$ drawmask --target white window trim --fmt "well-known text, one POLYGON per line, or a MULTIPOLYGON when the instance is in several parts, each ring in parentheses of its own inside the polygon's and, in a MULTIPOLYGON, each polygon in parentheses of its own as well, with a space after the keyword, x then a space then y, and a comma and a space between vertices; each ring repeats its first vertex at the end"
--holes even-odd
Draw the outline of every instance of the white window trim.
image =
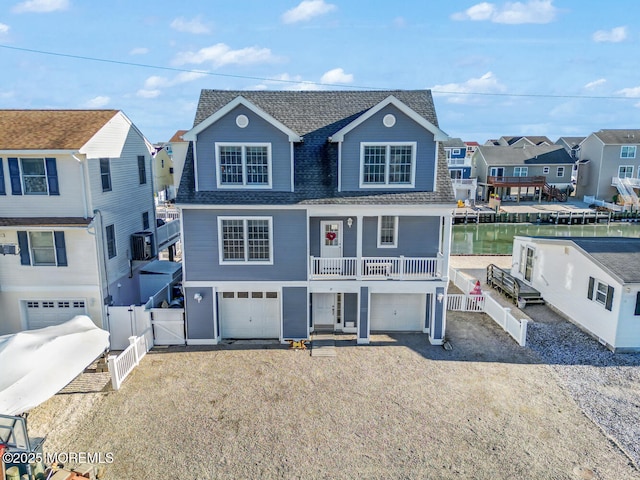
POLYGON ((361 142, 360 147, 360 170, 359 187, 362 189, 390 189, 411 188, 415 188, 416 161, 417 149, 417 142, 361 142), (411 146, 412 150, 411 161, 411 178, 410 183, 405 183, 399 184, 393 183, 389 183, 388 179, 389 175, 389 150, 388 148, 385 157, 385 183, 378 184, 364 183, 364 155, 365 147, 369 146, 384 146, 388 147, 392 146, 411 146))
POLYGON ((635 170, 633 165, 619 165, 618 170, 618 177, 621 178, 633 178, 634 170, 635 170), (620 175, 621 171, 622 168, 629 169, 630 169, 631 175, 623 177, 620 175))
POLYGON ((459 148, 453 148, 452 151, 452 155, 460 155, 461 153, 461 149, 459 148))
POLYGON ((608 289, 610 285, 597 279, 598 278, 594 278, 593 301, 601 305, 606 306, 608 289), (605 300, 601 301, 598 299, 598 293, 603 293, 598 289, 601 285, 605 287, 604 295, 604 299, 605 300))
POLYGON ((57 250, 56 245, 54 231, 46 230, 28 230, 27 233, 27 239, 28 243, 31 266, 39 267, 46 266, 58 266, 57 250), (54 263, 47 263, 35 264, 35 257, 33 249, 34 248, 31 239, 31 233, 50 233, 53 245, 54 259, 55 257, 54 263))
POLYGON ((273 217, 269 216, 218 216, 218 220, 217 224, 218 228, 218 239, 219 261, 219 265, 273 265, 273 238, 274 234, 273 225, 273 217), (269 261, 252 261, 247 259, 248 251, 247 222, 249 220, 268 220, 269 236, 269 261), (245 261, 235 260, 224 260, 223 235, 222 222, 226 220, 242 220, 243 222, 245 261))
POLYGON ((105 245, 104 246, 105 252, 107 256, 107 260, 113 260, 118 256, 117 235, 115 223, 110 223, 112 224, 105 225, 104 238, 105 245), (107 228, 111 226, 113 227, 114 250, 114 256, 109 256, 109 251, 108 244, 109 246, 109 241, 107 233, 107 228))
POLYGON ((545 174, 545 175, 550 173, 550 168, 549 166, 545 166, 544 168, 543 166, 543 174, 545 174))
POLYGON ((504 177, 504 167, 490 167, 489 172, 489 176, 494 177, 504 177), (501 169, 502 169, 502 174, 498 175, 498 170, 501 169))
POLYGON ((49 182, 47 170, 46 159, 43 157, 20 157, 18 162, 19 166, 21 183, 22 183, 22 190, 24 195, 32 195, 36 196, 41 195, 49 195, 49 182), (26 185, 25 180, 25 176, 22 164, 23 160, 42 160, 45 172, 44 176, 45 180, 46 192, 32 193, 27 193, 26 185))
POLYGON ((625 145, 621 146, 620 154, 620 158, 629 159, 635 159, 636 157, 637 151, 637 147, 634 145, 625 145), (623 153, 622 153, 625 148, 629 149, 633 149, 633 156, 623 156, 623 153))
POLYGON ((397 248, 398 238, 398 229, 399 217, 394 215, 394 240, 393 244, 381 244, 381 238, 382 216, 378 216, 377 237, 377 248, 397 248))
POLYGON ((217 189, 272 189, 272 154, 271 143, 255 142, 215 142, 216 175, 217 189), (243 184, 225 184, 221 182, 220 167, 220 148, 225 146, 242 147, 242 170, 243 184), (268 184, 247 184, 246 153, 246 147, 267 147, 268 175, 268 184))
POLYGON ((519 177, 524 177, 528 176, 528 167, 524 166, 518 166, 514 167, 514 176, 519 177), (519 171, 518 175, 516 175, 516 169, 519 171), (524 173, 524 175, 521 174, 524 173))
POLYGON ((558 168, 557 166, 556 177, 560 178, 565 176, 565 167, 563 166, 559 166, 558 168), (563 173, 560 173, 561 172, 563 173))

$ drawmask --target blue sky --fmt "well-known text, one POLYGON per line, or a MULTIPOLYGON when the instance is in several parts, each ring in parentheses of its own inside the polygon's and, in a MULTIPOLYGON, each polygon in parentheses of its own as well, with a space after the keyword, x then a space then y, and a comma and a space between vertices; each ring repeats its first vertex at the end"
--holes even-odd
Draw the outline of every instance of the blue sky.
POLYGON ((110 108, 123 110, 152 142, 167 141, 176 130, 191 128, 201 88, 236 89, 433 89, 441 128, 454 137, 481 142, 504 135, 581 136, 603 128, 640 128, 640 10, 636 0, 536 0, 479 2, 472 0, 432 1, 279 0, 193 1, 143 0, 4 0, 0 7, 1 108, 110 108))

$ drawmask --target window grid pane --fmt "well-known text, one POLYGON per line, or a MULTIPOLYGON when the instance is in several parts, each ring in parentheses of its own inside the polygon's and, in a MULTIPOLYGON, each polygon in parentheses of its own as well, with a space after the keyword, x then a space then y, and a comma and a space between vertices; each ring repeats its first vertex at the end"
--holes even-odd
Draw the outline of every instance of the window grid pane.
POLYGON ((386 146, 365 146, 364 150, 363 183, 376 184, 385 184, 386 146))
POLYGON ((100 168, 102 188, 103 192, 111 191, 111 187, 110 166, 109 159, 102 158, 100 161, 100 168))
POLYGON ((37 266, 42 265, 56 265, 56 260, 53 233, 51 232, 29 232, 31 251, 33 259, 33 264, 37 266))
POLYGON ((621 151, 621 158, 635 158, 636 154, 636 146, 622 146, 621 151))
POLYGON ((223 251, 223 259, 229 261, 245 261, 244 230, 244 225, 242 220, 223 220, 222 223, 223 251))
POLYGON ((247 220, 248 240, 248 261, 267 261, 270 259, 269 238, 269 224, 268 220, 247 220))
POLYGON ((236 146, 222 146, 220 149, 220 182, 223 184, 230 184, 241 185, 243 184, 242 151, 242 147, 236 146))
POLYGON ((380 245, 395 245, 395 217, 391 216, 381 216, 380 241, 380 245))
POLYGON ((411 183, 411 168, 412 150, 411 146, 390 146, 389 171, 389 184, 402 184, 411 183))
POLYGON ((606 303, 607 291, 608 287, 607 285, 600 282, 598 282, 597 285, 596 297, 595 297, 597 302, 604 304, 606 303))
POLYGON ((44 159, 21 159, 24 188, 25 194, 47 194, 48 190, 46 172, 44 159))
POLYGON ((246 147, 246 160, 247 180, 247 184, 268 184, 268 152, 267 147, 263 146, 257 147, 246 147))

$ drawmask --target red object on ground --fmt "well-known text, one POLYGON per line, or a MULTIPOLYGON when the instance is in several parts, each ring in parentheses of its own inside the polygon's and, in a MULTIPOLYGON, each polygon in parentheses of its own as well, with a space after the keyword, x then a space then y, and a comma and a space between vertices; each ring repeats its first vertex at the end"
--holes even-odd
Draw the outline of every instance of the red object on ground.
POLYGON ((471 292, 470 293, 470 294, 475 295, 482 295, 482 292, 479 280, 477 280, 475 286, 471 292))

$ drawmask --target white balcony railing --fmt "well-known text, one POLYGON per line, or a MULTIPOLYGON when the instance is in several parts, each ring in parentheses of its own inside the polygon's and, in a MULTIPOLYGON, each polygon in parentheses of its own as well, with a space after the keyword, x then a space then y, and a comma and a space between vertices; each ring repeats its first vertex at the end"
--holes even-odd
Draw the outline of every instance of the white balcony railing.
POLYGON ((418 257, 363 257, 359 258, 353 257, 328 258, 311 256, 310 261, 310 276, 312 280, 337 279, 350 279, 383 280, 389 279, 400 280, 427 280, 442 278, 442 262, 440 258, 418 257))
POLYGON ((157 227, 157 239, 158 247, 161 251, 165 247, 175 242, 179 239, 180 235, 180 220, 173 220, 168 222, 161 226, 157 227))
POLYGON ((452 183, 454 187, 459 186, 472 187, 476 187, 477 185, 477 181, 476 177, 471 179, 452 179, 452 183))

